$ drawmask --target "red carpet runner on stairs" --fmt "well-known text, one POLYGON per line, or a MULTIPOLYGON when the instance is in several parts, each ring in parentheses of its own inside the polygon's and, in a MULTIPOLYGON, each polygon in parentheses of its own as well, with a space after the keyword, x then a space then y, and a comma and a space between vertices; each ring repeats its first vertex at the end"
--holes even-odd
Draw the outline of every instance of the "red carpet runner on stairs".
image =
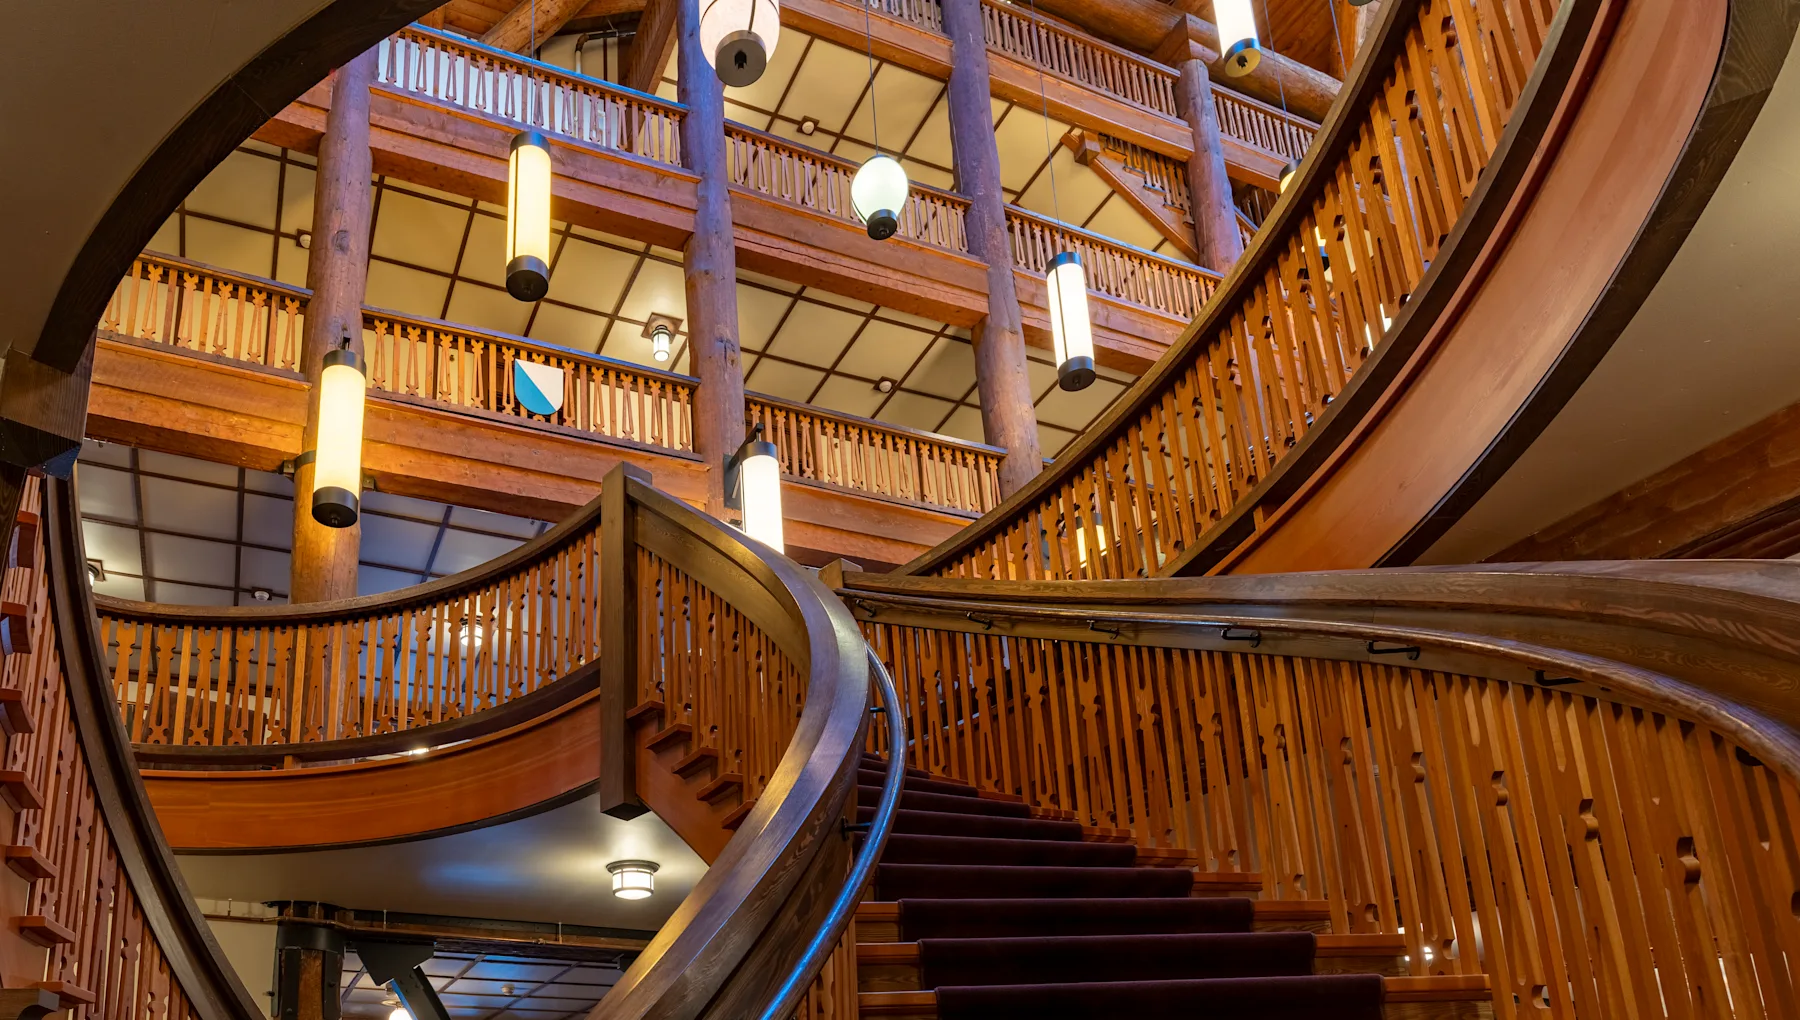
MULTIPOLYGON (((1383 995, 1382 977, 1373 974, 1313 975, 1315 940, 1311 932, 1252 932, 1252 901, 1234 898, 1194 898, 1188 868, 1138 868, 1133 845, 1083 842, 1079 823, 1031 818, 1026 804, 980 798, 969 786, 930 779, 909 770, 891 838, 876 872, 872 899, 900 903, 900 941, 919 943, 923 986, 936 992, 940 1020, 1085 1020, 1177 1017, 1190 1020, 1381 1020, 1383 995)), ((859 774, 859 821, 870 821, 887 765, 871 758, 859 774)))

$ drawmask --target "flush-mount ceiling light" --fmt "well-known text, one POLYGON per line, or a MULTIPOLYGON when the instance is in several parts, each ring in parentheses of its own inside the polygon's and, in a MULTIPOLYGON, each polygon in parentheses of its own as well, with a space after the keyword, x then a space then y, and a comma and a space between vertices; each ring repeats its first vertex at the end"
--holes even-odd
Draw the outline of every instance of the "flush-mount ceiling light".
POLYGON ((883 394, 890 393, 894 390, 896 385, 895 380, 887 377, 882 377, 875 382, 875 389, 883 394))
POLYGON ((884 154, 877 154, 864 163, 854 176, 851 185, 852 203, 856 213, 866 223, 868 236, 876 240, 884 240, 894 235, 899 228, 899 216, 909 196, 910 186, 906 173, 898 161, 884 154))
POLYGON ((527 130, 516 134, 511 143, 507 204, 506 287, 510 295, 521 301, 535 302, 547 295, 550 249, 550 199, 552 187, 552 160, 546 139, 536 131, 527 130))
POLYGON ((1214 18, 1218 36, 1224 72, 1229 77, 1242 77, 1254 71, 1261 61, 1261 46, 1250 0, 1213 0, 1214 18))
POLYGON ((1048 268, 1046 280, 1054 353, 1057 360, 1059 388, 1068 391, 1077 391, 1087 388, 1095 379, 1093 338, 1084 268, 1077 252, 1063 252, 1053 258, 1048 268))
POLYGON ((624 860, 610 863, 605 866, 612 876, 612 891, 616 897, 628 900, 639 900, 649 898, 654 892, 654 876, 660 867, 657 863, 643 860, 624 860))
POLYGON ((271 600, 273 596, 271 591, 265 588, 257 588, 252 590, 251 595, 254 601, 261 602, 267 602, 271 600))
POLYGON ((798 123, 798 130, 804 135, 811 136, 816 132, 819 126, 819 121, 813 117, 805 117, 798 123))
POLYGON ((357 523, 362 479, 361 463, 366 382, 360 357, 350 349, 351 338, 345 337, 340 348, 325 354, 319 385, 319 430, 315 449, 311 512, 315 521, 330 528, 347 528, 357 523))
POLYGON ((779 458, 774 443, 762 439, 764 427, 758 422, 744 443, 726 462, 724 480, 726 508, 741 513, 741 529, 746 535, 759 541, 778 552, 785 552, 779 458))
POLYGON ((701 51, 712 64, 720 81, 731 87, 745 87, 759 80, 775 52, 779 38, 780 18, 777 0, 700 0, 701 8, 699 34, 701 51))

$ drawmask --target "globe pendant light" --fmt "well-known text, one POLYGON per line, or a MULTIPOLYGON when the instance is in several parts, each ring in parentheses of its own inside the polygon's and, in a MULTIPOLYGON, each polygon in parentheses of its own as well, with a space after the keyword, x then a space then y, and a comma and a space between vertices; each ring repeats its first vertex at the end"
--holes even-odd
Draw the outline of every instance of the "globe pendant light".
POLYGON ((729 87, 744 87, 759 81, 776 50, 780 29, 778 0, 701 0, 699 39, 702 52, 711 64, 721 82, 729 87))
POLYGON ((1229 77, 1242 77, 1254 71, 1260 63, 1261 47, 1250 0, 1212 0, 1224 72, 1229 77))
POLYGON ((350 339, 344 338, 342 348, 326 353, 320 380, 319 431, 313 455, 314 472, 311 510, 314 520, 329 528, 346 528, 357 523, 362 476, 361 463, 366 382, 360 358, 349 349, 350 339))
POLYGON ((851 201, 854 212, 865 223, 868 236, 878 241, 892 237, 898 231, 900 215, 910 195, 910 183, 904 169, 898 161, 880 152, 878 114, 869 9, 865 4, 865 31, 868 44, 869 81, 867 89, 871 110, 871 123, 875 154, 858 169, 851 182, 851 201))
POLYGON ((1046 280, 1054 350, 1058 366, 1058 386, 1065 391, 1079 391, 1091 385, 1095 378, 1093 341, 1084 266, 1077 252, 1063 252, 1050 261, 1046 280))
POLYGON ((758 422, 744 443, 726 462, 724 479, 727 509, 738 511, 741 516, 741 531, 778 552, 785 552, 779 458, 774 443, 761 439, 765 428, 758 422))
POLYGON ((521 301, 536 302, 547 294, 550 250, 550 202, 552 161, 546 139, 536 131, 527 130, 515 135, 511 145, 507 202, 506 285, 509 294, 521 301))
POLYGON ((884 240, 894 235, 899 228, 899 214, 910 194, 910 183, 904 170, 898 161, 887 155, 878 153, 862 165, 852 179, 851 188, 852 205, 856 213, 866 224, 868 236, 876 240, 884 240))

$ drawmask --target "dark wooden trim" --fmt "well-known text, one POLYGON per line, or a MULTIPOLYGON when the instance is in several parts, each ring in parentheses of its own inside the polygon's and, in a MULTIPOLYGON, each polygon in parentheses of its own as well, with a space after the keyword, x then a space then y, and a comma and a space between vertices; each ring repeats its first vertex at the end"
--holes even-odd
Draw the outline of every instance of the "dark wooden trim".
POLYGON ((33 358, 61 372, 72 373, 92 341, 94 325, 123 276, 168 215, 241 142, 335 68, 439 5, 442 0, 335 0, 270 45, 192 109, 143 162, 93 228, 61 284, 41 330, 29 352, 33 358))
POLYGON ((113 838, 120 863, 142 907, 144 919, 199 1020, 263 1020, 264 1015, 227 960, 188 890, 157 822, 114 704, 89 588, 77 506, 71 483, 45 478, 43 513, 53 626, 65 676, 69 706, 101 816, 113 838))
POLYGON ((203 770, 235 770, 260 767, 280 767, 288 760, 305 763, 336 763, 402 753, 419 748, 438 747, 494 734, 561 709, 601 686, 604 662, 588 662, 561 678, 520 697, 454 720, 401 731, 332 741, 280 744, 217 746, 184 746, 134 743, 132 752, 143 767, 170 765, 203 770))
POLYGON ((1377 566, 1400 566, 1415 562, 1499 481, 1570 401, 1640 309, 1701 216, 1762 109, 1800 28, 1800 6, 1789 0, 1730 0, 1724 49, 1710 89, 1684 151, 1652 213, 1601 298, 1563 352, 1507 426, 1428 515, 1378 561, 1377 566))
POLYGON ((904 566, 901 573, 919 574, 934 570, 959 553, 1009 526, 1016 514, 1033 505, 1068 478, 1080 472, 1114 440, 1116 431, 1150 406, 1191 361, 1205 351, 1266 274, 1335 171, 1338 160, 1360 134, 1362 113, 1382 89, 1404 45, 1421 0, 1395 0, 1384 5, 1374 41, 1366 47, 1350 80, 1338 94, 1315 139, 1298 181, 1279 199, 1249 249, 1223 278, 1203 311, 1147 372, 1028 485, 1015 492, 977 523, 904 566))
POLYGON ((601 547, 600 552, 601 615, 600 702, 601 761, 600 766, 600 810, 611 816, 629 820, 649 810, 640 797, 636 775, 637 743, 629 712, 635 707, 638 655, 637 555, 634 505, 629 494, 628 479, 648 485, 648 473, 623 463, 610 471, 602 483, 601 547))
POLYGON ((1179 644, 1223 650, 1369 661, 1369 639, 1423 647, 1419 668, 1464 672, 1517 683, 1539 682, 1537 670, 1552 678, 1575 677, 1581 685, 1557 688, 1661 711, 1711 726, 1766 761, 1800 777, 1800 562, 1634 561, 1438 569, 1429 568, 1095 582, 1009 582, 846 573, 841 593, 863 618, 908 622, 908 615, 932 614, 934 627, 1067 640, 1167 643, 1180 632, 1179 644), (1260 645, 1224 639, 1225 626, 1258 629, 1260 645), (1088 627, 1092 619, 1120 625, 1117 638, 1088 627), (968 610, 994 623, 992 631, 966 620, 968 610))

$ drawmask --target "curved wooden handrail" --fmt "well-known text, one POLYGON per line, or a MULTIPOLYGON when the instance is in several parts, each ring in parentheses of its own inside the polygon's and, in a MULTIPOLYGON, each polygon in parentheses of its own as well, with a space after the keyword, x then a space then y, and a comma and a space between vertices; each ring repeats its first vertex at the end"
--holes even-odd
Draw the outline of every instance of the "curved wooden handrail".
POLYGON ((256 1020, 263 1016, 221 950, 191 896, 150 808, 131 751, 111 709, 101 650, 95 642, 79 520, 67 483, 26 477, 16 468, 6 468, 0 485, 41 523, 41 530, 6 523, 14 538, 5 573, 7 599, 23 605, 29 642, 8 645, 1 688, 7 696, 4 781, 11 858, 33 862, 30 876, 7 905, 8 987, 22 979, 47 994, 49 1008, 126 1020, 256 1020))
MULTIPOLYGON (((1661 158, 1696 130, 1678 108, 1711 86, 1721 39, 1711 31, 1725 5, 1659 5, 1643 19, 1621 18, 1622 5, 1608 0, 1500 4, 1410 0, 1383 6, 1381 23, 1316 139, 1300 174, 1197 320, 1156 366, 1039 477, 982 520, 906 566, 903 573, 1028 579, 1119 578, 1226 570, 1283 571, 1318 563, 1372 565, 1390 545, 1333 556, 1334 525, 1350 521, 1372 543, 1383 539, 1367 507, 1392 502, 1374 480, 1437 513, 1405 469, 1443 451, 1383 429, 1399 401, 1424 388, 1421 374, 1460 355, 1461 376, 1438 367, 1437 426, 1415 411, 1405 435, 1417 440, 1436 431, 1478 446, 1510 428, 1504 410, 1489 410, 1480 381, 1504 377, 1508 398, 1531 384, 1469 308, 1484 286, 1515 265, 1510 281, 1534 265, 1539 275, 1489 299, 1489 305, 1523 310, 1533 286, 1554 290, 1560 277, 1541 254, 1556 221, 1567 225, 1580 168, 1557 176, 1554 154, 1573 137, 1593 160, 1605 128, 1576 132, 1589 94, 1606 96, 1600 118, 1616 117, 1629 74, 1682 83, 1665 102, 1672 115, 1638 124, 1661 158), (1247 553, 1325 478, 1343 477, 1372 436, 1391 436, 1380 471, 1311 510, 1294 554, 1251 559, 1247 553), (1539 212, 1535 254, 1506 263, 1511 234, 1539 212), (1671 36, 1684 39, 1680 76, 1659 66, 1648 50, 1671 36), (1561 206, 1539 210, 1531 201, 1547 181, 1560 184, 1561 206), (1481 428, 1472 432, 1454 414, 1469 403, 1483 407, 1481 428), (1466 318, 1465 338, 1453 347, 1445 337, 1466 318), (1605 74, 1614 51, 1627 69, 1605 74), (1456 391, 1457 378, 1481 392, 1456 391)), ((1660 164, 1640 169, 1632 205, 1607 204, 1606 242, 1631 235, 1626 226, 1679 207, 1690 191, 1674 188, 1670 206, 1656 209, 1660 164)), ((1590 293, 1570 290, 1557 324, 1580 328, 1590 293)), ((1563 384, 1592 366, 1594 345, 1555 367, 1563 384)), ((1561 334, 1529 345, 1532 364, 1549 372, 1561 334)), ((1716 152, 1693 155, 1695 180, 1716 181, 1716 152)), ((1769 77, 1765 52, 1742 58, 1753 81, 1769 77)), ((1582 275, 1603 283, 1613 264, 1602 254, 1582 275)), ((1526 335, 1530 326, 1507 324, 1501 336, 1526 335)), ((1691 220, 1669 213, 1666 233, 1691 220)))
POLYGON ((1497 1017, 1664 1015, 1790 1017, 1799 993, 1789 971, 1800 936, 1790 905, 1800 888, 1800 851, 1792 832, 1800 781, 1800 564, 1786 563, 1550 564, 1508 569, 1391 570, 1230 578, 1045 583, 844 574, 840 591, 900 681, 919 768, 1130 834, 1148 856, 1195 865, 1218 888, 1259 888, 1263 898, 1325 901, 1334 931, 1400 934, 1412 975, 1487 975, 1497 1017))

